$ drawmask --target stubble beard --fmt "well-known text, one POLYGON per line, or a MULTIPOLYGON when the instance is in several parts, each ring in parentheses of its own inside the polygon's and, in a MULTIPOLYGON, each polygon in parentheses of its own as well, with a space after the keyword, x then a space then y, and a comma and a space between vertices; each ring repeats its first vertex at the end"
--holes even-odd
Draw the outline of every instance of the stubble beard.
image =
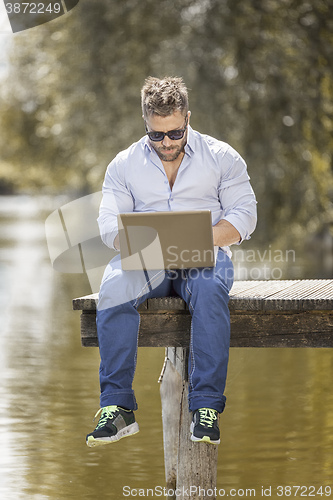
POLYGON ((175 161, 184 150, 187 141, 187 137, 185 136, 182 140, 181 144, 167 148, 163 146, 157 146, 154 142, 150 141, 152 147, 156 152, 159 157, 162 161, 169 162, 175 161), (170 150, 175 151, 171 154, 167 154, 164 152, 168 151, 172 151, 170 150))

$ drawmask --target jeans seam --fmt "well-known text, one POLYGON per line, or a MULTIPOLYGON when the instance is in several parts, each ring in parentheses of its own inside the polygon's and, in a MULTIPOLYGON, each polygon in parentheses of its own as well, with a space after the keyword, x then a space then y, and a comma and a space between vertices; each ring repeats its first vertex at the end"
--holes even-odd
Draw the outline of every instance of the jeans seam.
POLYGON ((111 392, 103 393, 103 396, 111 396, 121 394, 133 395, 133 391, 134 392, 131 388, 131 390, 119 390, 111 392))
POLYGON ((214 398, 219 400, 224 398, 226 396, 222 395, 218 395, 217 393, 211 393, 202 392, 198 393, 193 393, 188 396, 191 398, 200 397, 204 396, 205 397, 209 397, 214 398))
POLYGON ((194 308, 191 302, 192 293, 188 285, 188 276, 186 273, 186 282, 185 291, 186 291, 190 298, 189 303, 189 307, 191 311, 192 309, 192 314, 190 332, 190 353, 189 353, 191 360, 191 371, 189 374, 189 387, 192 392, 193 388, 193 376, 195 368, 194 348, 193 347, 193 318, 194 308))
POLYGON ((153 276, 153 278, 148 280, 142 288, 135 299, 134 306, 137 307, 139 299, 145 294, 145 290, 148 288, 149 290, 149 286, 153 286, 152 285, 156 280, 159 275, 165 271, 161 270, 153 276))
POLYGON ((139 331, 141 322, 141 317, 139 314, 139 319, 137 333, 137 337, 136 348, 134 358, 134 367, 133 374, 131 382, 131 386, 132 388, 133 384, 136 368, 137 362, 138 344, 139 331))

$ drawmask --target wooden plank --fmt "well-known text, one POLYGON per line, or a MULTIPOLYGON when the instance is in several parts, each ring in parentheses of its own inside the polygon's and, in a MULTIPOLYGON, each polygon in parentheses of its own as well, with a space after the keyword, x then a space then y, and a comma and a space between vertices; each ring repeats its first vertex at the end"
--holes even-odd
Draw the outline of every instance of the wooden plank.
POLYGON ((243 291, 243 286, 237 287, 234 293, 234 287, 233 285, 230 295, 230 299, 229 306, 230 310, 239 310, 260 311, 264 308, 265 300, 269 300, 277 292, 293 286, 296 282, 291 280, 287 281, 275 281, 271 280, 269 281, 263 281, 253 282, 252 286, 243 291))
POLYGON ((306 299, 311 297, 319 292, 319 296, 322 296, 321 291, 327 289, 331 282, 324 280, 302 280, 294 284, 286 289, 281 289, 275 294, 275 298, 302 299, 306 299))
POLYGON ((159 313, 155 314, 142 314, 141 316, 139 342, 138 346, 143 346, 148 347, 152 346, 179 347, 184 347, 188 345, 190 338, 191 318, 190 314, 159 313))
POLYGON ((148 306, 147 307, 148 311, 166 311, 170 310, 177 311, 182 311, 187 310, 187 306, 185 302, 180 297, 176 296, 174 297, 166 297, 151 299, 147 301, 148 306))
MULTIPOLYGON (((155 314, 142 314, 140 324, 139 341, 138 343, 139 347, 185 347, 189 344, 190 336, 190 330, 191 318, 189 314, 159 313, 155 314)), ((98 346, 96 323, 96 316, 93 311, 88 312, 84 311, 81 315, 81 342, 84 347, 93 347, 98 346)))
POLYGON ((282 290, 291 286, 300 281, 298 280, 259 280, 257 281, 235 281, 231 290, 230 295, 231 299, 244 298, 250 298, 255 297, 262 298, 266 298, 278 290, 282 290))
POLYGON ((86 310, 86 311, 90 310, 95 311, 96 309, 98 298, 98 293, 93 293, 95 294, 88 295, 81 297, 73 299, 72 303, 73 307, 73 310, 86 310))
MULTIPOLYGON (((231 347, 333 347, 333 311, 308 311, 306 312, 291 313, 241 312, 231 313, 231 347)), ((141 314, 141 321, 138 346, 143 347, 185 347, 189 346, 191 317, 189 313, 176 313, 166 312, 162 313, 141 314)), ((81 330, 82 346, 98 346, 95 317, 94 312, 82 312, 81 319, 81 330)))
POLYGON ((311 300, 312 296, 317 293, 319 299, 324 297, 319 293, 325 285, 325 283, 323 283, 319 280, 308 280, 296 283, 286 289, 276 291, 273 296, 269 297, 272 299, 281 301, 282 300, 290 302, 291 301, 300 302, 311 300))
POLYGON ((249 314, 249 313, 231 315, 231 347, 333 347, 333 312, 323 311, 324 312, 311 311, 288 314, 286 313, 274 313, 270 314, 264 313, 249 314))
MULTIPOLYGON (((279 311, 286 310, 290 311, 323 310, 329 310, 333 308, 333 280, 271 280, 267 281, 236 281, 230 293, 229 309, 232 311, 279 311)), ((167 310, 180 311, 187 309, 185 302, 178 297, 160 298, 150 299, 140 306, 139 310, 158 311, 163 311, 167 310)), ((96 310, 97 293, 79 298, 73 300, 73 309, 78 310, 96 310)))
POLYGON ((264 282, 262 281, 244 291, 241 284, 235 291, 233 286, 229 305, 230 310, 235 310, 270 311, 274 310, 278 311, 285 310, 303 311, 310 310, 328 310, 333 308, 333 293, 331 293, 333 280, 300 280, 275 281, 272 280, 264 282))

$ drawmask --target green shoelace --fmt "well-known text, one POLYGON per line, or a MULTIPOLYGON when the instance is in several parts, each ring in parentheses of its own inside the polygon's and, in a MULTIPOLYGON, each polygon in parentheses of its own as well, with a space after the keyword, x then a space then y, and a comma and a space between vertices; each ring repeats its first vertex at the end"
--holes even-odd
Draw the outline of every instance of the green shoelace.
POLYGON ((217 411, 209 408, 201 408, 197 411, 199 411, 200 419, 200 424, 208 427, 212 427, 214 423, 215 420, 217 420, 217 411))
POLYGON ((99 409, 95 415, 93 420, 94 422, 96 418, 100 413, 101 415, 98 424, 96 428, 97 429, 103 427, 106 423, 108 419, 112 419, 113 418, 115 413, 118 409, 118 407, 114 405, 105 407, 99 409))

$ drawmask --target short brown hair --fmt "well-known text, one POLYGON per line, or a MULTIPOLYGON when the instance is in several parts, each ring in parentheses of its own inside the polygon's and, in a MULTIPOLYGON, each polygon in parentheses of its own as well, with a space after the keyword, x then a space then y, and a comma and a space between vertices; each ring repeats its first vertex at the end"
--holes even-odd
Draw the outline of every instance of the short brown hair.
POLYGON ((161 116, 167 116, 171 115, 176 111, 182 112, 185 116, 188 110, 188 92, 183 79, 179 77, 164 77, 162 80, 151 76, 146 79, 141 91, 141 102, 144 119, 154 114, 161 116))

